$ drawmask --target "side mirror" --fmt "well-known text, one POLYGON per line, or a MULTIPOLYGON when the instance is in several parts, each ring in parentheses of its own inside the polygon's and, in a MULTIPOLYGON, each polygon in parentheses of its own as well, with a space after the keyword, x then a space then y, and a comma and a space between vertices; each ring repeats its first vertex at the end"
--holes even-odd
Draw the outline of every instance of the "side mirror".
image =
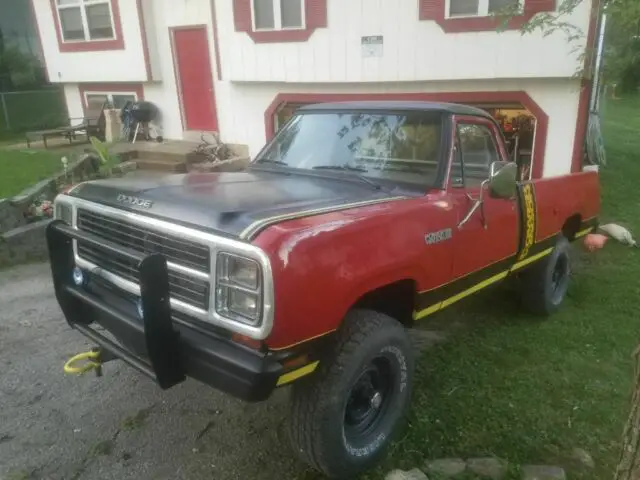
POLYGON ((509 199, 514 197, 516 193, 517 177, 517 165, 513 162, 493 162, 490 167, 489 192, 492 197, 497 198, 509 199))

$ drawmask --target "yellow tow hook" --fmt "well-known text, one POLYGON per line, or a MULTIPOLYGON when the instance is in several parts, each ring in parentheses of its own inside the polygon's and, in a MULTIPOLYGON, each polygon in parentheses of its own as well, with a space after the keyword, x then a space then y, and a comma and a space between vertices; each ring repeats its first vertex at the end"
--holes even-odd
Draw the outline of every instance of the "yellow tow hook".
POLYGON ((92 350, 78 354, 70 358, 64 365, 64 372, 70 374, 81 375, 92 370, 95 370, 97 376, 102 376, 102 365, 101 350, 93 348, 92 350), (81 361, 85 361, 84 363, 76 366, 73 365, 81 361))

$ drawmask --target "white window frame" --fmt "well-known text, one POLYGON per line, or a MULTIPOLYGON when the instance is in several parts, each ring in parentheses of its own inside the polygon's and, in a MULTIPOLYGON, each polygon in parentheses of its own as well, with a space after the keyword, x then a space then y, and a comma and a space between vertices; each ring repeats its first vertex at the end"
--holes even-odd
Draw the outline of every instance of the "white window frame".
POLYGON ((84 105, 88 105, 88 96, 95 95, 103 95, 107 97, 107 101, 113 104, 113 95, 130 95, 134 97, 136 102, 139 100, 137 93, 134 91, 112 91, 106 92, 108 91, 84 91, 84 105))
POLYGON ((302 30, 306 29, 306 4, 305 0, 298 0, 301 4, 301 27, 282 27, 282 22, 281 7, 282 3, 281 0, 273 0, 274 18, 274 28, 257 28, 254 4, 254 0, 250 0, 253 31, 259 32, 262 31, 279 31, 302 30))
MULTIPOLYGON (((478 14, 462 15, 451 15, 450 12, 451 4, 451 0, 445 0, 445 8, 446 18, 451 19, 466 18, 470 18, 489 17, 493 15, 489 11, 489 0, 478 0, 478 14)), ((522 13, 524 8, 524 0, 519 0, 519 13, 522 13)))
POLYGON ((77 4, 70 4, 60 5, 58 0, 55 1, 56 12, 62 43, 81 43, 92 42, 111 41, 116 39, 116 33, 115 24, 111 0, 77 0, 77 4), (90 36, 89 27, 86 12, 86 6, 104 4, 108 5, 113 36, 109 38, 91 39, 90 36), (63 26, 60 11, 66 9, 71 9, 73 8, 80 8, 82 24, 84 35, 84 39, 72 40, 66 40, 64 34, 63 26))

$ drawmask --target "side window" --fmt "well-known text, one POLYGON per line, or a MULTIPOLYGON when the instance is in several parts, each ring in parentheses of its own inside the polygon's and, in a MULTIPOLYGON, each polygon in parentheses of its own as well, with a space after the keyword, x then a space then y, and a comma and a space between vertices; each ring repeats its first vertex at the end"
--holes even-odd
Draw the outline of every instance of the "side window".
POLYGON ((487 126, 478 124, 458 124, 457 129, 459 143, 464 170, 464 182, 466 187, 474 187, 478 186, 485 180, 489 178, 490 167, 491 163, 500 160, 491 130, 487 126))

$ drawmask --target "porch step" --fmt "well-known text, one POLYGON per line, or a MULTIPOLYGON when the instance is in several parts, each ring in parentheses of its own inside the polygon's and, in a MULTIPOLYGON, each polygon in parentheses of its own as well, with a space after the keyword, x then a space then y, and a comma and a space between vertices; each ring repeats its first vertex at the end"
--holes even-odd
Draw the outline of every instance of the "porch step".
POLYGON ((160 160, 142 159, 137 159, 136 162, 139 170, 159 171, 166 172, 185 173, 187 170, 183 158, 181 162, 160 160))
POLYGON ((139 160, 146 160, 159 162, 172 163, 181 163, 185 162, 186 157, 186 153, 182 153, 167 151, 158 150, 138 150, 136 153, 136 158, 139 160))

